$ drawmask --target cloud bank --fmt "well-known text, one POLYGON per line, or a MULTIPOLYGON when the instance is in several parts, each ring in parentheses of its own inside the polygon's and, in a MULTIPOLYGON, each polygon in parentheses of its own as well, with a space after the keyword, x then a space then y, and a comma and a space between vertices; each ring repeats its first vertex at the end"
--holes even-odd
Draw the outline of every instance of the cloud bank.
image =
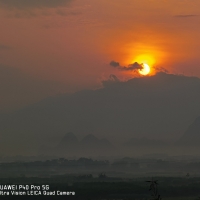
MULTIPOLYGON (((160 72, 153 76, 134 78, 124 82, 119 82, 116 76, 110 75, 110 86, 108 81, 106 87, 95 90, 85 90, 70 94, 65 94, 49 98, 23 109, 8 115, 4 118, 0 118, 0 132, 1 134, 0 147, 3 148, 1 152, 6 152, 7 155, 9 151, 19 154, 19 148, 24 149, 23 152, 31 151, 39 145, 41 141, 46 141, 46 138, 50 137, 63 135, 67 132, 71 131, 75 133, 79 136, 83 136, 89 134, 94 134, 98 137, 105 137, 120 142, 127 138, 140 138, 144 137, 153 139, 162 140, 166 138, 175 139, 181 136, 196 117, 200 115, 200 95, 199 91, 200 85, 200 79, 196 77, 189 77, 173 75, 160 72), (27 147, 23 146, 27 143, 27 147), (10 142, 13 138, 13 143, 10 142)), ((14 101, 20 101, 15 98, 19 95, 26 95, 27 90, 18 89, 14 84, 15 90, 15 94, 9 98, 14 101)), ((34 87, 27 95, 33 95, 34 87)), ((27 85, 27 81, 22 83, 27 85)), ((36 87, 41 87, 41 84, 36 87)))

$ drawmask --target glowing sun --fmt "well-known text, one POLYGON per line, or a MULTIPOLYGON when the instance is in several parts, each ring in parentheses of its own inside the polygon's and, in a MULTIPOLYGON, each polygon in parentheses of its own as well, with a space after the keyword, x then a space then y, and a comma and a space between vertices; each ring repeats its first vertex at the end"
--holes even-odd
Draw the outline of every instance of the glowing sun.
POLYGON ((139 69, 138 72, 142 75, 148 75, 150 72, 150 68, 148 64, 144 63, 142 64, 143 68, 144 69, 139 69))

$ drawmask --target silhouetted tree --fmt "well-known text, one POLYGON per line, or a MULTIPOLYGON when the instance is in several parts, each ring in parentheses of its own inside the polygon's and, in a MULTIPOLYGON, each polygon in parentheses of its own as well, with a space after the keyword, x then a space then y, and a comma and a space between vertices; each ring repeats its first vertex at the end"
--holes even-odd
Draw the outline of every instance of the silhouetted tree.
POLYGON ((101 178, 106 178, 107 177, 105 173, 100 173, 98 177, 101 178))

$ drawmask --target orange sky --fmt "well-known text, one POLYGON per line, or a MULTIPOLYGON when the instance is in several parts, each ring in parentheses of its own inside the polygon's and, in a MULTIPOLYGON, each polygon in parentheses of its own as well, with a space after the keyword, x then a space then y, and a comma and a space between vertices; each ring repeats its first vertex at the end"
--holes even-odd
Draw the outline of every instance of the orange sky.
POLYGON ((133 76, 130 72, 126 73, 120 71, 109 66, 110 61, 114 60, 125 66, 135 61, 142 62, 142 59, 150 58, 149 64, 167 69, 171 73, 200 76, 200 59, 199 55, 200 49, 200 41, 198 38, 200 34, 200 0, 87 0, 72 0, 65 5, 65 0, 61 0, 55 1, 55 5, 49 6, 43 1, 35 0, 33 4, 27 5, 23 4, 24 0, 18 0, 20 7, 12 0, 0 0, 0 22, 1 26, 0 37, 0 64, 6 66, 13 68, 17 68, 26 73, 30 76, 44 80, 60 82, 66 85, 65 91, 74 91, 85 88, 95 88, 99 86, 102 79, 107 79, 111 73, 124 80, 133 76))

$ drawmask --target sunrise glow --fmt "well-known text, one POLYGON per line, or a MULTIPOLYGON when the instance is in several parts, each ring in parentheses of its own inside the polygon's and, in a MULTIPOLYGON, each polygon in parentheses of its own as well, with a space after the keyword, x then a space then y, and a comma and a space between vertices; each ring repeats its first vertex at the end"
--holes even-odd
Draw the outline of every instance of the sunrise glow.
POLYGON ((144 63, 149 66, 153 66, 155 63, 155 58, 153 56, 146 54, 142 54, 144 55, 139 55, 135 57, 134 61, 137 61, 139 63, 144 63))

